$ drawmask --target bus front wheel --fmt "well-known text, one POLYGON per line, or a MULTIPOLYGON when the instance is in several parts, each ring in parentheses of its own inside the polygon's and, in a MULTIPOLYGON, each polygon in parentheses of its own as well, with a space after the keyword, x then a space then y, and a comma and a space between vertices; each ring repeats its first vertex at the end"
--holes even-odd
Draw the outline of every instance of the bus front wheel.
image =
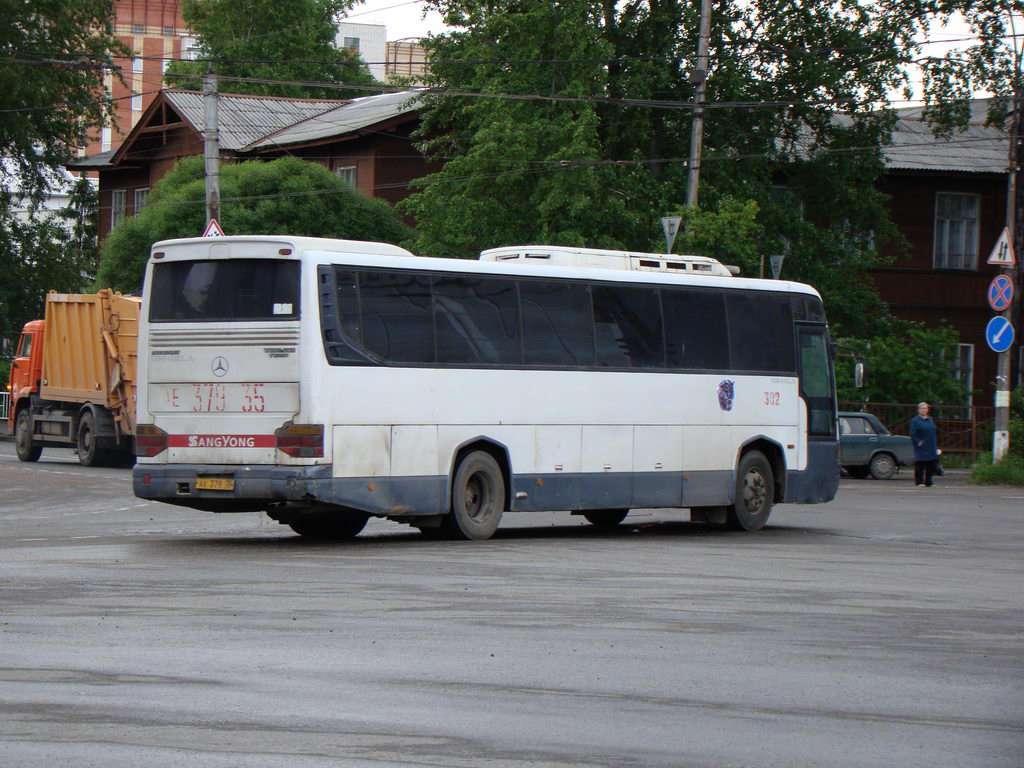
POLYGON ((774 485, 771 465, 762 452, 754 450, 743 455, 740 461, 736 477, 735 501, 727 507, 726 526, 734 530, 758 531, 766 524, 772 510, 774 485))
POLYGON ((483 540, 491 537, 498 527, 502 516, 505 500, 505 485, 501 468, 491 455, 483 451, 474 451, 467 454, 459 464, 453 480, 450 513, 442 519, 441 526, 447 536, 456 539, 483 540))

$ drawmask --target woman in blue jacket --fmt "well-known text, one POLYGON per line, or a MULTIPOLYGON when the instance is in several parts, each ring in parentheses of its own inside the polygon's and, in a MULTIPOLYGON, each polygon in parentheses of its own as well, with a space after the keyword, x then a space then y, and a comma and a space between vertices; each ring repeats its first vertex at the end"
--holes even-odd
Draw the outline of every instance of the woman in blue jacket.
POLYGON ((934 420, 929 416, 929 404, 921 401, 918 405, 918 415, 913 418, 910 425, 910 434, 913 444, 915 456, 915 466, 914 471, 915 485, 929 487, 933 485, 932 479, 936 469, 938 457, 937 444, 937 431, 934 420))

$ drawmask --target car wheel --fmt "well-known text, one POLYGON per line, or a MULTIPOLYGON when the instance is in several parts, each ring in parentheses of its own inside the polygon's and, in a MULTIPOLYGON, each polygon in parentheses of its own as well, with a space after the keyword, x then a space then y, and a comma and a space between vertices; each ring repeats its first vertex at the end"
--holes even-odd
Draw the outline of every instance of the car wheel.
POLYGON ((894 458, 891 454, 883 453, 879 453, 872 458, 869 467, 869 472, 872 477, 877 480, 887 480, 892 478, 896 471, 896 462, 894 458))

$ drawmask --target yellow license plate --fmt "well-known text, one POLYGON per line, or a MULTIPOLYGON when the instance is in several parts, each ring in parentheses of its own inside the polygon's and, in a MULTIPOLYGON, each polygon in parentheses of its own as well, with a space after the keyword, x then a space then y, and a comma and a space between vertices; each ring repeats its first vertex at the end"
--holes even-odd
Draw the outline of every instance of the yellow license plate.
POLYGON ((198 477, 195 482, 195 489, 201 490, 233 491, 235 486, 234 478, 210 477, 198 477))

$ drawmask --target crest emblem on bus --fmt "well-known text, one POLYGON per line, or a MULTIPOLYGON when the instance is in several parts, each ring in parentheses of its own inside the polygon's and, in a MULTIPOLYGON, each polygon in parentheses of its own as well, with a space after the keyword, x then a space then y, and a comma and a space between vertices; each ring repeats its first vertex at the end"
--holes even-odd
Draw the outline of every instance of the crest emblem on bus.
POLYGON ((728 379, 719 382, 717 393, 718 400, 720 407, 723 411, 731 411, 734 402, 735 392, 735 381, 728 379))
POLYGON ((219 356, 213 360, 211 367, 212 371, 215 376, 222 377, 228 372, 228 363, 225 357, 219 356))

